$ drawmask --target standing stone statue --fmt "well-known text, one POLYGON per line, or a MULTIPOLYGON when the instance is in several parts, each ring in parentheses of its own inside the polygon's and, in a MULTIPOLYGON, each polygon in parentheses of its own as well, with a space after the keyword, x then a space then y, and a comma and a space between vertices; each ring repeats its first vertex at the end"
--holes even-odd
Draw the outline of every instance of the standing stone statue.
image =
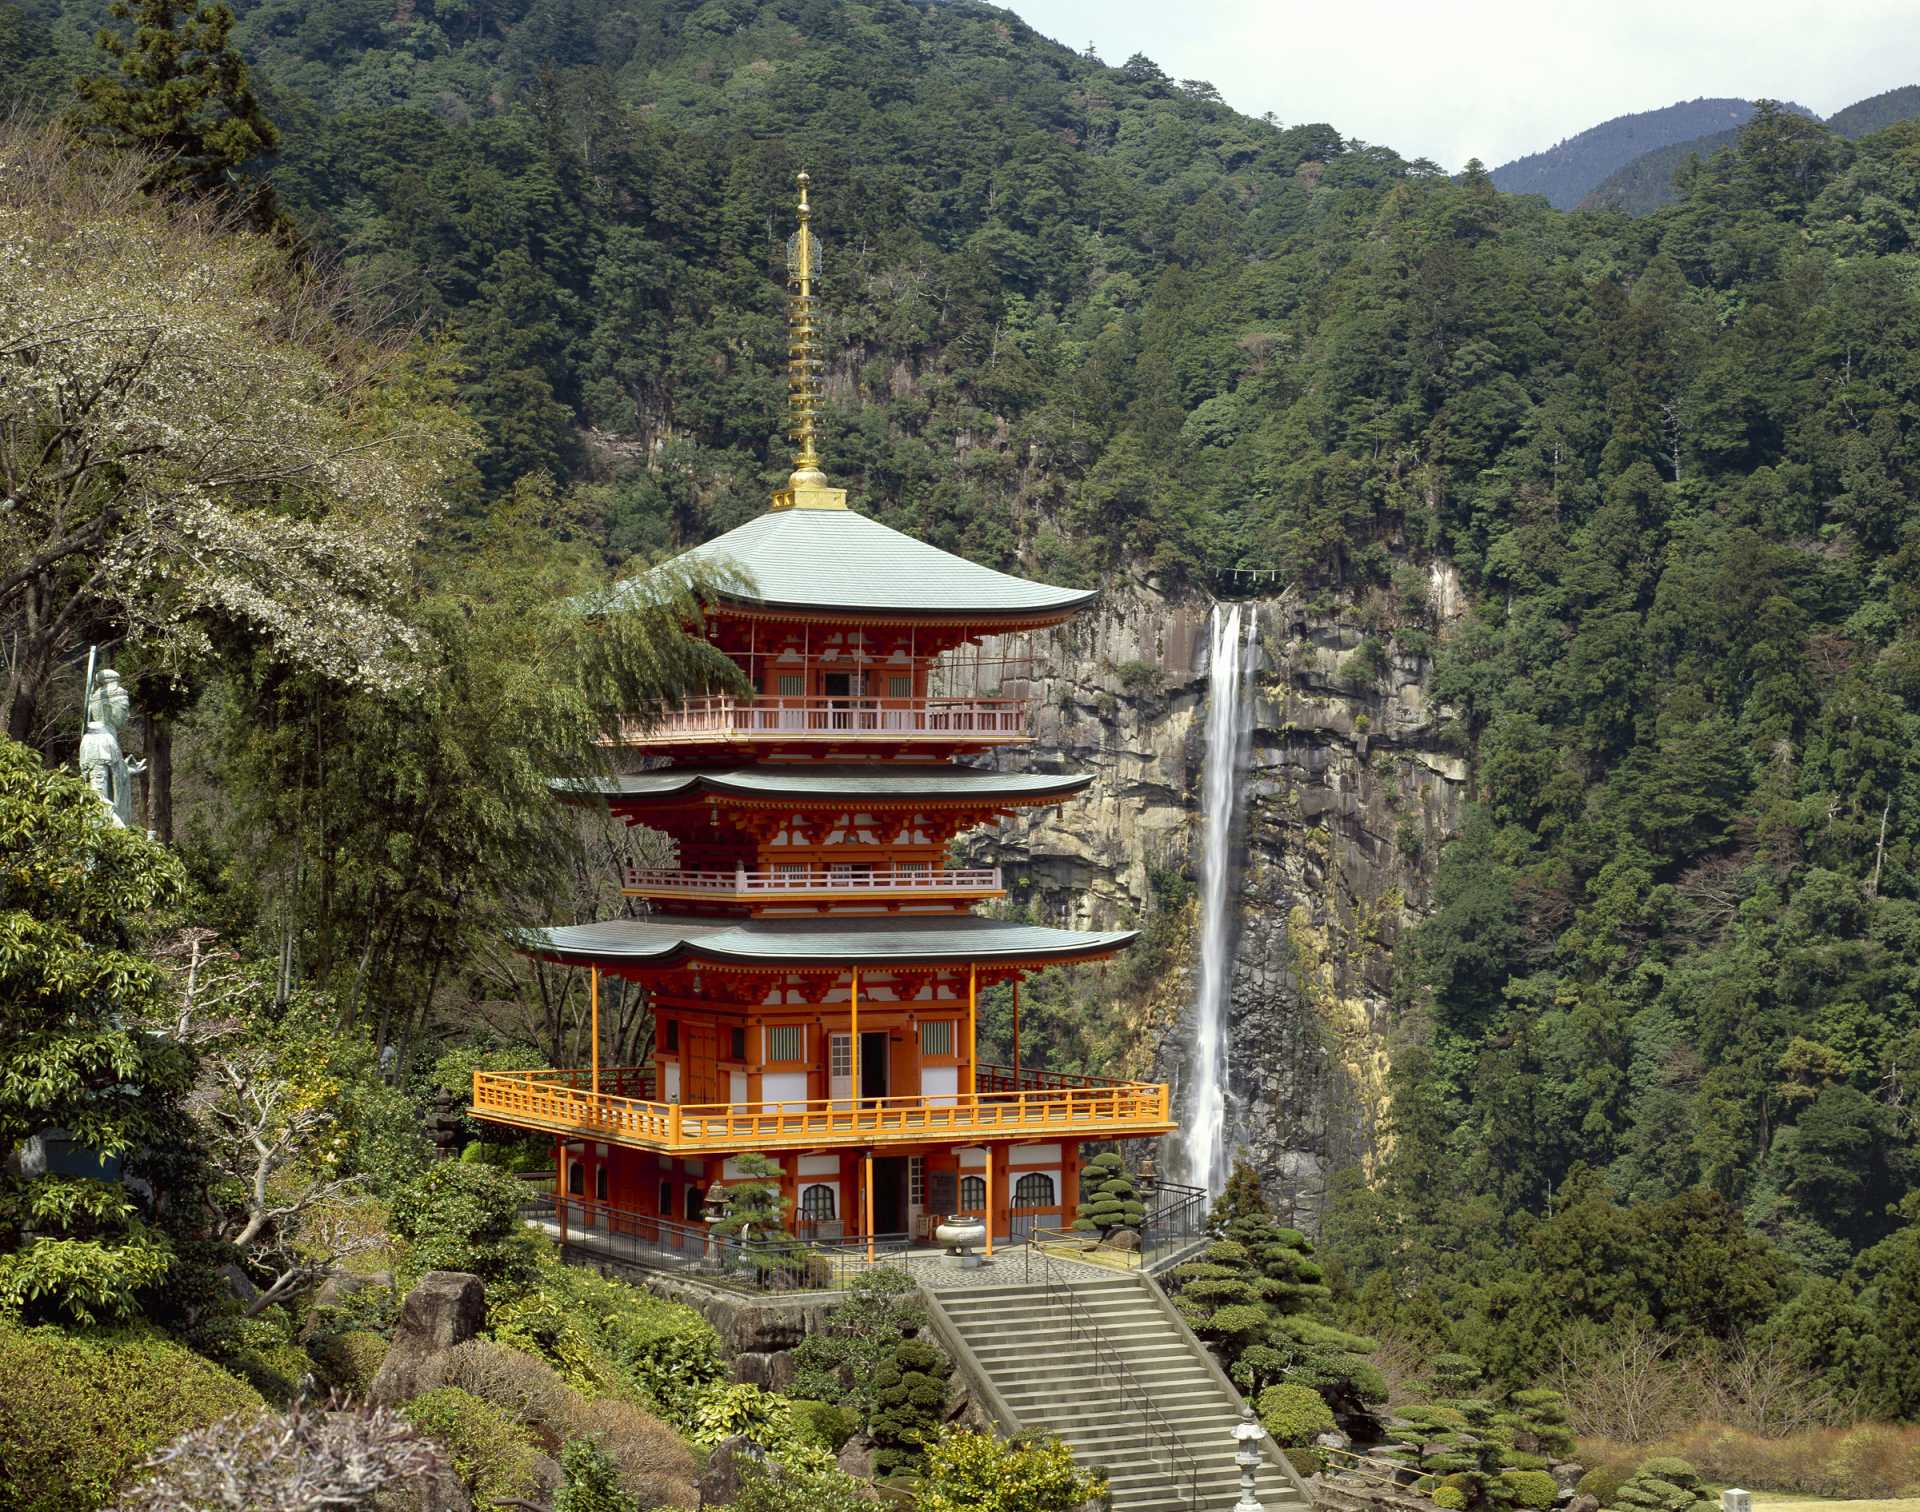
POLYGON ((118 737, 130 714, 130 698, 114 669, 99 671, 87 701, 88 722, 80 744, 79 769, 113 815, 115 824, 122 827, 132 824, 132 777, 145 769, 143 762, 128 763, 118 737))

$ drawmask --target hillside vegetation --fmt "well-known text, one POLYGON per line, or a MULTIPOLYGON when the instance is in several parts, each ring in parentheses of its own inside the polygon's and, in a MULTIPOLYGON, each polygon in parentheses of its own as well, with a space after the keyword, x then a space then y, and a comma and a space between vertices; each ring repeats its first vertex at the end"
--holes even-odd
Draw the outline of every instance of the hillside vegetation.
MULTIPOLYGON (((595 637, 556 604, 756 512, 783 467, 779 259, 795 168, 813 172, 832 315, 828 467, 879 517, 979 558, 1078 583, 1127 573, 1203 587, 1223 565, 1269 568, 1368 626, 1361 687, 1397 652, 1426 658, 1473 788, 1467 825, 1439 861, 1438 908, 1396 963, 1391 1158, 1335 1205, 1309 1294, 1428 1358, 1463 1351, 1497 1394, 1588 1368, 1633 1341, 1723 1378, 1760 1350, 1828 1417, 1920 1415, 1920 549, 1920 125, 1848 139, 1789 110, 1764 107, 1654 215, 1575 214, 1311 126, 1250 119, 1140 57, 1114 68, 1052 45, 990 6, 875 0, 423 0, 410 7, 269 0, 238 20, 283 145, 268 170, 292 232, 135 200, 154 163, 107 169, 51 138, 9 179, 5 359, 33 381, 0 384, 8 437, 95 438, 8 450, 6 630, 49 651, 9 667, 8 834, 58 831, 64 891, 21 860, 7 927, 79 896, 84 914, 5 959, 60 991, 59 1026, 112 1047, 101 1082, 185 1096, 187 1051, 143 1065, 83 971, 116 970, 160 1020, 172 969, 217 931, 267 1068, 330 1111, 294 1164, 401 1208, 406 1256, 471 1238, 434 1225, 418 1119, 485 1057, 578 1062, 584 1007, 572 985, 500 948, 504 928, 611 912, 608 838, 555 818, 544 776, 593 764, 593 731, 619 708, 657 709, 718 674, 680 630, 686 599, 595 637), (74 643, 113 642, 142 717, 189 748, 175 850, 117 839, 143 890, 100 900, 76 793, 44 775, 73 751, 74 643), (46 425, 46 405, 92 390, 45 324, 74 309, 118 358, 174 362, 89 429, 46 425), (185 399, 218 440, 235 414, 292 460, 238 486, 176 418, 185 399), (1458 568, 1473 608, 1444 632, 1425 593, 1435 561, 1458 568)), ((0 1193, 0 1279, 44 1317, 63 1296, 197 1330, 216 1255, 300 1296, 299 1249, 239 1251, 248 1184, 232 1176, 157 1232, 122 1205, 0 1193), (119 1268, 102 1280, 29 1265, 27 1200, 76 1247, 110 1236, 119 1268)), ((60 108, 93 8, 0 7, 18 104, 60 108)), ((301 1325, 291 1312, 265 1329, 199 1329, 196 1346, 269 1379, 301 1325)), ((0 993, 7 1052, 40 1056, 47 997, 0 993)), ((477 1258, 523 1300, 562 1284, 509 1247, 477 1258)), ((608 993, 625 1055, 646 1049, 645 1005, 608 993)))
POLYGON ((1571 209, 1612 174, 1639 157, 1708 135, 1736 130, 1753 116, 1755 104, 1745 99, 1704 97, 1649 111, 1626 114, 1598 124, 1537 153, 1528 154, 1491 170, 1494 185, 1506 193, 1543 195, 1556 209, 1571 209))

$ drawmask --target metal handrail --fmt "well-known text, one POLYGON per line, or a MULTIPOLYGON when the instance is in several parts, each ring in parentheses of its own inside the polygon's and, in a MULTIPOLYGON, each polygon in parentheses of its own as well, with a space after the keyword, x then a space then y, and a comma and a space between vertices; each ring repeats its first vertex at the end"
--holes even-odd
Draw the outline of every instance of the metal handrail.
POLYGON ((1070 1340, 1086 1339, 1096 1371, 1106 1370, 1123 1402, 1138 1409, 1144 1436, 1165 1455, 1169 1476, 1183 1507, 1197 1510, 1200 1504, 1198 1486, 1198 1463, 1168 1420, 1164 1417, 1114 1346, 1101 1331, 1086 1306, 1047 1255, 1030 1237, 1026 1247, 1026 1280, 1032 1285, 1033 1262, 1040 1261, 1042 1296, 1058 1302, 1068 1321, 1070 1340), (1184 1474, 1186 1486, 1179 1486, 1184 1474))
POLYGON ((778 895, 802 893, 830 893, 863 894, 896 892, 1003 891, 1002 872, 999 867, 973 868, 894 867, 858 873, 835 867, 787 869, 684 870, 630 866, 623 868, 623 887, 628 890, 690 892, 711 895, 778 895))
POLYGON ((1016 698, 937 697, 891 698, 873 696, 740 698, 713 696, 692 699, 650 723, 630 716, 620 722, 617 740, 624 745, 688 739, 726 739, 746 735, 841 737, 852 734, 887 736, 985 736, 1026 739, 1029 699, 1016 698))

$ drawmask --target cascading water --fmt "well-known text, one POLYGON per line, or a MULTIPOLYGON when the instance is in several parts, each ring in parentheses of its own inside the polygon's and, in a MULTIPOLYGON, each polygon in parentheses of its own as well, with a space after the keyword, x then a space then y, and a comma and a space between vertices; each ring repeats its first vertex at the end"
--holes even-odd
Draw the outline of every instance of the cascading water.
POLYGON ((1182 1131, 1184 1180, 1216 1194, 1223 1190, 1229 1170, 1227 1136, 1230 984, 1233 922, 1232 843, 1251 726, 1251 702, 1245 695, 1258 613, 1248 605, 1242 632, 1243 606, 1215 606, 1212 617, 1202 814, 1204 830, 1200 869, 1199 964, 1182 1131))

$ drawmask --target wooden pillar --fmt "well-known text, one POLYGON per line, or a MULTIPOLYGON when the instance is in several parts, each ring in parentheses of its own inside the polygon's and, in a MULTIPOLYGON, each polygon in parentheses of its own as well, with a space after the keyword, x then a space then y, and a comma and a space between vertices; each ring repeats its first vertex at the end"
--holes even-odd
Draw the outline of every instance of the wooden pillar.
POLYGON ((860 1108, 863 1088, 863 1061, 858 1019, 859 1005, 859 967, 852 969, 850 1007, 851 1072, 850 1105, 856 1111, 860 1108))
POLYGON ((874 1258, 873 1173, 873 1154, 870 1148, 864 1152, 863 1163, 864 1174, 863 1187, 863 1225, 867 1240, 867 1259, 870 1264, 874 1258))
POLYGON ((599 970, 597 965, 590 967, 590 1017, 591 1037, 590 1082, 592 1095, 597 1100, 600 1088, 599 1067, 600 1051, 599 1004, 599 970))
POLYGON ((968 1091, 970 1096, 977 1096, 977 965, 970 965, 968 1006, 969 1010, 968 1031, 968 1091))
POLYGON ((985 1220, 986 1234, 985 1253, 988 1258, 993 1256, 995 1217, 994 1145, 987 1144, 983 1147, 985 1158, 985 1220))
POLYGON ((555 1203, 560 1245, 564 1251, 567 1240, 567 1172, 566 1139, 562 1136, 556 1138, 556 1196, 555 1203))

